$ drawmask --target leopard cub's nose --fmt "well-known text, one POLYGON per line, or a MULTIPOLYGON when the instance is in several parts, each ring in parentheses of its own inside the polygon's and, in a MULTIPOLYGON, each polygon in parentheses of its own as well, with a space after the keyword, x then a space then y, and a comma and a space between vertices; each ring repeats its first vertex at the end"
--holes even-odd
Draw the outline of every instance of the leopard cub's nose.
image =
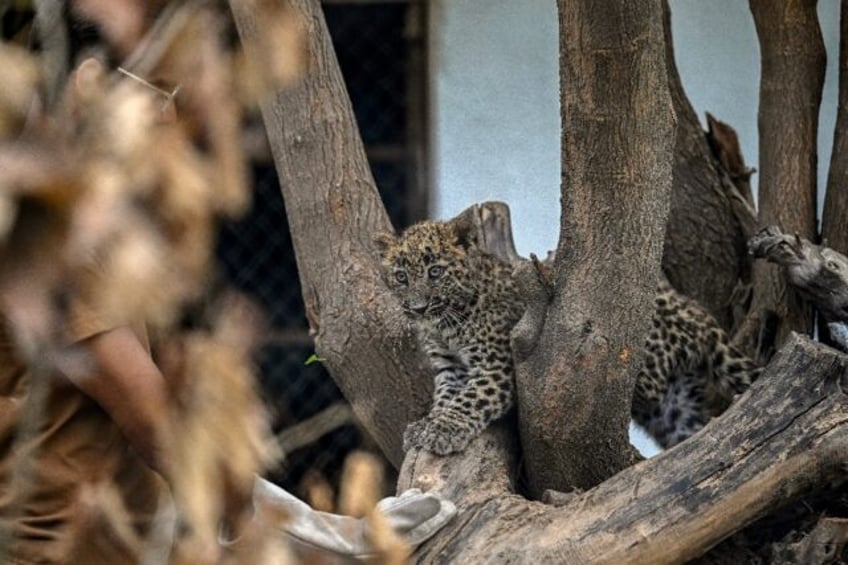
POLYGON ((424 314, 427 309, 427 304, 422 304, 424 305, 411 305, 409 306, 409 310, 417 314, 424 314))

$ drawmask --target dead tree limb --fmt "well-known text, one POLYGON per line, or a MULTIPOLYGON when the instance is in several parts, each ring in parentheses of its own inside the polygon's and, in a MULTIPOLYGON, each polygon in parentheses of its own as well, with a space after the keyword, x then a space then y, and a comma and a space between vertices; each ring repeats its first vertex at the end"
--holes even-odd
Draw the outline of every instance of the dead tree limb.
MULTIPOLYGON (((760 46, 761 70, 758 124, 760 147, 759 219, 762 225, 778 225, 783 229, 813 241, 816 234, 816 210, 817 158, 816 143, 818 116, 825 71, 825 52, 816 12, 816 0, 749 0, 760 46)), ((754 288, 750 322, 745 329, 750 335, 762 331, 760 318, 764 311, 774 311, 779 319, 776 335, 776 346, 780 345, 790 331, 809 332, 812 326, 811 311, 787 285, 775 268, 760 262, 754 266, 754 288)))
POLYGON ((762 378, 721 417, 713 420, 702 432, 676 447, 624 471, 560 507, 545 506, 514 494, 515 462, 509 436, 500 425, 477 439, 466 453, 445 458, 410 453, 402 469, 399 489, 416 486, 441 492, 457 503, 459 515, 445 530, 415 553, 417 562, 497 563, 512 562, 553 563, 675 563, 695 558, 737 530, 848 470, 848 357, 796 335, 775 358, 762 378))
POLYGON ((816 245, 798 235, 783 234, 775 225, 764 229, 749 241, 749 249, 754 257, 766 259, 770 262, 779 265, 788 282, 807 300, 815 306, 828 322, 848 321, 848 257, 828 247, 816 245))

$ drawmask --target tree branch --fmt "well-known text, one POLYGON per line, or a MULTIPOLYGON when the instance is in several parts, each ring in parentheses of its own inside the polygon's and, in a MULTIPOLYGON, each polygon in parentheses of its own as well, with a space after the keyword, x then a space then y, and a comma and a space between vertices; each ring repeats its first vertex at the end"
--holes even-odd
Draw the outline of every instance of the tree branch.
MULTIPOLYGON (((432 387, 430 376, 420 370, 419 355, 397 305, 384 288, 373 249, 373 235, 392 229, 366 160, 364 150, 318 0, 290 0, 293 13, 306 28, 309 73, 297 85, 277 93, 262 104, 262 113, 279 177, 295 251, 303 296, 316 348, 356 414, 389 459, 398 466, 402 458, 401 437, 406 423, 424 414, 432 387)), ((254 61, 264 60, 255 50, 257 34, 262 32, 256 21, 254 2, 229 2, 243 43, 254 61)))
POLYGON ((766 259, 770 262, 779 265, 788 282, 800 292, 802 296, 816 306, 827 321, 848 321, 848 258, 832 249, 816 245, 797 235, 784 234, 775 225, 764 229, 750 240, 749 249, 754 257, 766 259))
POLYGON ((464 454, 443 458, 410 452, 402 468, 399 489, 415 486, 444 493, 458 505, 459 517, 431 541, 419 548, 414 557, 420 562, 530 562, 655 563, 678 562, 697 557, 722 540, 771 511, 846 472, 848 456, 848 357, 796 335, 773 361, 759 381, 724 414, 691 439, 651 459, 623 471, 592 490, 573 497, 565 506, 554 508, 513 495, 514 462, 510 455, 514 451, 502 426, 493 428, 476 440, 464 454))

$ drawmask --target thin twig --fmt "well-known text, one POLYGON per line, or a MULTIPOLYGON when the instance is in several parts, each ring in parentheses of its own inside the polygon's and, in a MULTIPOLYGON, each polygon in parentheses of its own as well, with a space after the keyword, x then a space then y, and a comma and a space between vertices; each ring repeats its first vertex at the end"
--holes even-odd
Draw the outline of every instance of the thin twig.
POLYGON ((134 80, 155 91, 165 97, 170 99, 174 97, 181 87, 179 85, 170 92, 163 89, 153 84, 141 77, 119 66, 117 71, 134 80))
POLYGON ((304 421, 283 430, 276 436, 278 444, 285 454, 289 453, 313 443, 326 434, 344 425, 354 423, 354 418, 352 409, 347 403, 339 402, 332 405, 304 421))

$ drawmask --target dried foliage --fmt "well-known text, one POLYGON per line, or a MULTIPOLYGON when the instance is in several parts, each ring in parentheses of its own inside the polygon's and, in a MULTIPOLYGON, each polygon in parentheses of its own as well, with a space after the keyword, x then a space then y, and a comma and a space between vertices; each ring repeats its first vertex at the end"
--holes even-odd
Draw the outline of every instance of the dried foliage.
MULTIPOLYGON (((218 218, 237 216, 249 206, 247 164, 240 144, 245 83, 251 83, 251 100, 267 82, 249 76, 261 68, 249 65, 225 43, 224 18, 206 2, 72 1, 72 14, 95 24, 104 42, 100 47, 113 60, 124 60, 120 72, 91 57, 77 65, 57 105, 48 112, 40 102, 41 66, 35 55, 18 47, 0 44, 0 70, 5 80, 0 96, 0 307, 10 321, 21 355, 33 366, 33 392, 43 387, 59 357, 80 354, 64 348, 69 322, 65 298, 79 299, 115 325, 141 319, 163 340, 162 365, 174 393, 165 430, 165 468, 177 514, 161 508, 160 523, 181 523, 181 533, 169 558, 173 563, 285 562, 289 559, 278 530, 285 517, 279 509, 258 507, 253 517, 242 502, 252 494, 253 479, 279 456, 255 390, 249 353, 256 340, 252 329, 261 326, 244 303, 234 299, 221 306, 207 331, 181 332, 178 322, 186 305, 200 298, 208 279, 218 218), (251 528, 224 553, 218 539, 221 523, 235 527, 252 517, 251 528)), ((86 562, 95 541, 82 536, 94 525, 106 541, 123 547, 130 560, 158 560, 169 551, 138 539, 113 484, 86 484, 78 501, 82 527, 68 550, 76 562, 86 562)), ((298 26, 272 3, 256 3, 271 31, 268 58, 275 84, 293 79, 301 70, 298 26)), ((24 421, 17 440, 22 444, 39 423, 40 395, 31 393, 31 425, 24 421)), ((25 489, 31 454, 22 450, 12 474, 25 489)))
POLYGON ((340 495, 340 510, 343 514, 366 518, 367 536, 375 552, 374 562, 398 565, 408 562, 412 550, 394 531, 384 515, 375 507, 383 490, 383 474, 380 462, 370 454, 362 452, 352 454, 346 459, 340 495))

